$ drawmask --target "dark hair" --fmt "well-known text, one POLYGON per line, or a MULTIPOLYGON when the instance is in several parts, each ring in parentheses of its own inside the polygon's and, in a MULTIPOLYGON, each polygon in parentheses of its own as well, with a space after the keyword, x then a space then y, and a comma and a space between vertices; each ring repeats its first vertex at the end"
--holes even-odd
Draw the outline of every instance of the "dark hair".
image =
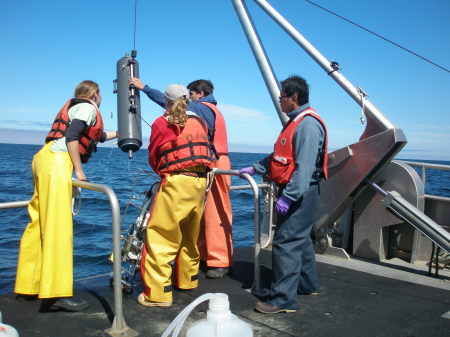
POLYGON ((209 80, 200 79, 190 83, 187 87, 188 90, 191 90, 199 93, 199 92, 203 91, 205 97, 213 93, 214 89, 214 87, 211 81, 209 80))
POLYGON ((286 94, 284 95, 290 96, 297 93, 297 102, 299 105, 303 105, 309 102, 309 87, 305 79, 299 76, 295 75, 291 75, 290 77, 281 82, 282 90, 286 94))

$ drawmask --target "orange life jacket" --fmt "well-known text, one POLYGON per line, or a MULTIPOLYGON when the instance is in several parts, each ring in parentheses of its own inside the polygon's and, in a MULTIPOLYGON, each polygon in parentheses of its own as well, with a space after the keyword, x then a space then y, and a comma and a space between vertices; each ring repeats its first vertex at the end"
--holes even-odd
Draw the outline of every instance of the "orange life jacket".
POLYGON ((280 134, 274 146, 274 151, 270 156, 268 173, 271 180, 279 184, 287 184, 289 181, 295 169, 295 159, 293 139, 296 130, 298 126, 306 116, 311 116, 317 119, 323 126, 325 133, 325 137, 321 155, 323 158, 322 174, 326 180, 328 176, 327 167, 328 162, 327 143, 328 143, 327 130, 324 122, 314 109, 310 108, 301 113, 292 120, 289 121, 280 134))
POLYGON ((50 131, 46 138, 46 143, 53 140, 59 139, 65 136, 65 134, 70 124, 68 110, 75 105, 81 103, 90 103, 95 107, 96 113, 96 124, 87 128, 81 133, 79 141, 79 150, 82 163, 87 163, 92 153, 96 151, 97 145, 102 136, 104 130, 102 117, 96 104, 89 99, 73 98, 68 100, 58 113, 54 121, 50 131))
POLYGON ((159 150, 159 158, 156 170, 157 174, 168 173, 176 171, 184 170, 190 167, 197 166, 205 166, 211 169, 213 166, 213 155, 210 144, 208 140, 208 129, 205 122, 200 117, 192 115, 189 115, 185 125, 182 129, 176 140, 162 145, 159 150))
POLYGON ((218 156, 223 155, 228 155, 228 149, 227 134, 225 121, 222 114, 219 110, 215 104, 204 102, 199 102, 202 104, 210 108, 214 112, 215 116, 214 132, 213 143, 214 148, 218 156))

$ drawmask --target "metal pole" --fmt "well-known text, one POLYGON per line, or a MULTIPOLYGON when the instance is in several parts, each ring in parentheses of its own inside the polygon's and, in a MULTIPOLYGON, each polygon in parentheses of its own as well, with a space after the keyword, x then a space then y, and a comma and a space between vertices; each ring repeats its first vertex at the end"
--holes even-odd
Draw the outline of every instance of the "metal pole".
POLYGON ((254 197, 254 240, 255 244, 254 251, 254 283, 251 291, 257 291, 261 289, 260 282, 260 266, 259 257, 261 249, 260 236, 259 221, 260 207, 259 196, 259 192, 258 185, 253 178, 253 177, 248 174, 244 173, 239 176, 238 170, 225 170, 215 169, 215 174, 222 174, 238 176, 246 180, 247 180, 253 191, 254 197))
POLYGON ((379 193, 383 195, 382 201, 386 208, 390 209, 393 213, 410 224, 448 253, 450 253, 450 234, 431 219, 429 218, 406 200, 402 198, 398 192, 394 191, 386 192, 378 185, 366 179, 366 182, 379 193))
MULTIPOLYGON (((127 326, 123 317, 122 296, 121 267, 120 226, 120 207, 116 196, 113 190, 109 186, 73 179, 72 184, 73 186, 102 192, 106 194, 110 202, 112 214, 113 255, 115 256, 113 263, 114 285, 114 301, 115 315, 112 327, 106 330, 110 335, 128 337, 136 336, 139 334, 127 326)), ((23 201, 0 203, 0 209, 16 208, 21 207, 27 207, 30 201, 31 200, 23 201)))
POLYGON ((400 194, 395 191, 390 191, 382 201, 384 205, 388 208, 395 214, 409 223, 430 239, 432 241, 439 247, 440 247, 448 253, 450 253, 450 234, 438 224, 421 212, 407 201, 400 196, 400 194))
POLYGON ((374 189, 379 193, 383 195, 385 197, 387 194, 387 192, 385 191, 379 186, 375 183, 367 179, 364 180, 374 189))
POLYGON ((23 207, 27 207, 30 201, 31 200, 25 200, 27 201, 22 201, 10 202, 0 203, 0 209, 18 208, 23 207))
MULTIPOLYGON (((363 105, 360 93, 338 70, 338 68, 332 66, 332 64, 284 18, 265 0, 253 0, 258 5, 296 41, 327 73, 329 75, 348 93, 357 104, 361 106, 363 105)), ((371 103, 367 100, 364 101, 365 112, 367 115, 373 117, 374 121, 376 121, 378 125, 378 129, 382 129, 382 130, 395 128, 394 125, 371 103)))
POLYGON ((122 336, 137 336, 137 332, 127 327, 123 316, 122 293, 121 268, 121 257, 120 234, 120 207, 116 196, 113 190, 108 186, 74 179, 72 183, 74 187, 79 187, 102 192, 106 194, 109 200, 112 213, 112 225, 113 247, 113 275, 114 281, 113 281, 115 317, 111 328, 106 330, 106 332, 113 336, 120 334, 122 336))
MULTIPOLYGON (((235 185, 230 187, 230 190, 241 190, 252 189, 251 186, 243 185, 235 185)), ((271 185, 266 183, 261 183, 263 184, 257 184, 258 188, 270 188, 271 185)))
POLYGON ((115 306, 115 315, 116 329, 120 331, 124 328, 124 323, 122 307, 121 271, 121 262, 120 255, 121 257, 120 240, 120 210, 117 198, 114 192, 110 187, 98 184, 77 180, 73 180, 73 186, 80 187, 103 192, 108 196, 112 212, 112 225, 113 247, 113 267, 114 283, 113 287, 114 291, 115 306))
POLYGON ((274 106, 283 126, 287 123, 288 119, 287 115, 282 112, 279 102, 280 86, 263 46, 249 14, 246 6, 243 0, 233 0, 233 5, 237 14, 253 53, 270 95, 274 106))
POLYGON ((425 190, 426 188, 426 167, 423 165, 422 164, 422 169, 421 176, 424 188, 425 190))
POLYGON ((274 209, 273 211, 274 201, 274 193, 273 193, 277 185, 273 182, 269 182, 270 190, 270 194, 268 204, 269 202, 269 222, 268 239, 266 243, 267 244, 262 245, 262 248, 266 248, 271 243, 273 227, 273 215, 274 209))

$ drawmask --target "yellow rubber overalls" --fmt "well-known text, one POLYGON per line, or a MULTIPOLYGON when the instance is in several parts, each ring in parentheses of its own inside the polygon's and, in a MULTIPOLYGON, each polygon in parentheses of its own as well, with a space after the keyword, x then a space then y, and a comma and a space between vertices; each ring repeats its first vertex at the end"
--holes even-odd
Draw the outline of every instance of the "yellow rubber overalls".
POLYGON ((73 165, 68 152, 50 152, 52 142, 48 142, 34 157, 32 163, 32 167, 34 186, 34 193, 29 205, 28 210, 31 221, 26 228, 21 239, 15 287, 15 293, 31 295, 37 295, 41 298, 64 297, 69 297, 73 295, 73 229, 71 204, 72 194, 72 177, 73 165))

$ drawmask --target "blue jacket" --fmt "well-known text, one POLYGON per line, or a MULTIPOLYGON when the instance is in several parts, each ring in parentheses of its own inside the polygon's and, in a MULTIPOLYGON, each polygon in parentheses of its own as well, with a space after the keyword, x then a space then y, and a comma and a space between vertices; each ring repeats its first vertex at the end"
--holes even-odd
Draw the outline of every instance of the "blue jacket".
MULTIPOLYGON (((213 143, 214 131, 215 120, 215 116, 212 110, 199 102, 204 102, 211 103, 217 106, 217 102, 212 94, 211 94, 197 101, 191 101, 188 105, 188 110, 193 112, 205 121, 208 127, 208 137, 211 143, 213 143)), ((153 101, 165 109, 165 98, 164 93, 156 89, 151 88, 146 84, 142 91, 153 101)))
MULTIPOLYGON (((294 137, 295 160, 296 164, 294 172, 289 182, 281 194, 294 201, 298 201, 309 188, 310 184, 321 180, 321 174, 317 172, 321 166, 322 160, 319 154, 322 150, 325 137, 325 132, 320 122, 315 118, 310 116, 306 116, 296 129, 294 137)), ((263 174, 267 173, 269 156, 257 163, 252 164, 258 174, 263 174)), ((288 114, 289 118, 292 119, 310 106, 306 104, 288 114)))

